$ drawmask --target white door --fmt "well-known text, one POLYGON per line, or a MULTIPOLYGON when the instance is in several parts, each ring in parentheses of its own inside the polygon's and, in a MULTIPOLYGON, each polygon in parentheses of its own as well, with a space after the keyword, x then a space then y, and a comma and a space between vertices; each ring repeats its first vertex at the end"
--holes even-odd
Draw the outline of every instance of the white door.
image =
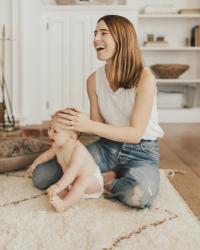
POLYGON ((91 46, 88 41, 90 36, 90 26, 89 17, 82 17, 79 15, 74 15, 66 13, 61 15, 57 13, 53 13, 44 19, 46 23, 44 26, 45 32, 43 37, 44 41, 44 66, 43 79, 46 83, 47 114, 50 115, 60 108, 69 107, 78 107, 84 111, 88 111, 88 103, 86 91, 86 79, 91 69, 91 57, 89 51, 91 50, 91 46))

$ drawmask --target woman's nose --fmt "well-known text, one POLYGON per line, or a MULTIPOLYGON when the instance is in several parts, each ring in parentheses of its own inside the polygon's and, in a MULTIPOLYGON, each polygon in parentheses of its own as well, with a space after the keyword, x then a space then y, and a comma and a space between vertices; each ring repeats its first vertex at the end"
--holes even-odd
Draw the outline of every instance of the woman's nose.
POLYGON ((101 39, 101 35, 97 33, 94 37, 94 42, 100 41, 101 39))

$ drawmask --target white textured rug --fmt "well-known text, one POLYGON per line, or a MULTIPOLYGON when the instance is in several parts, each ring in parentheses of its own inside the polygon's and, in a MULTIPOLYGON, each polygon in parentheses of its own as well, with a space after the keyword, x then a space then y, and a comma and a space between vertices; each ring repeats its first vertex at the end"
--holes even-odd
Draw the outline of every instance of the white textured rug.
POLYGON ((124 206, 118 202, 113 202, 105 199, 93 200, 84 200, 78 205, 61 214, 55 212, 48 203, 47 195, 32 186, 31 178, 26 177, 25 172, 21 171, 0 175, 0 188, 1 192, 0 203, 0 250, 7 250, 89 250, 159 250, 165 250, 170 249, 179 250, 196 250, 200 249, 200 226, 199 222, 189 209, 186 204, 169 182, 163 171, 161 171, 161 186, 159 194, 151 209, 138 210, 129 208, 124 206))

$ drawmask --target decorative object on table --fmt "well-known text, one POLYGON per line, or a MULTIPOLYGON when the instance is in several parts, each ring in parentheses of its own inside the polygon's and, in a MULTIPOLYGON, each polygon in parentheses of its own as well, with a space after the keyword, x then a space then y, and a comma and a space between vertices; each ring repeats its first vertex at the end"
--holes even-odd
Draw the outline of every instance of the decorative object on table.
POLYGON ((200 45, 200 25, 194 25, 196 26, 192 27, 191 32, 191 46, 194 47, 199 47, 200 45))
POLYGON ((150 42, 154 41, 154 34, 150 33, 152 34, 147 34, 147 41, 150 42))
POLYGON ((0 84, 2 95, 2 99, 0 111, 0 131, 11 131, 19 128, 13 114, 13 111, 11 102, 5 78, 5 42, 8 41, 12 41, 12 39, 8 38, 6 38, 6 34, 5 25, 3 25, 2 32, 2 36, 0 39, 2 42, 2 65, 1 63, 2 70, 2 74, 0 80, 0 84))
POLYGON ((152 65, 151 68, 158 78, 165 79, 175 79, 177 78, 187 70, 189 69, 189 65, 183 64, 154 64, 156 65, 152 65))
POLYGON ((176 12, 176 8, 175 10, 174 5, 148 5, 150 6, 146 6, 143 10, 143 13, 146 14, 175 14, 176 12))
POLYGON ((147 34, 147 39, 148 40, 144 41, 144 46, 166 46, 170 45, 168 43, 168 41, 166 41, 164 36, 162 35, 157 36, 155 40, 154 38, 154 34, 150 33, 151 34, 147 34))
POLYGON ((156 41, 160 41, 158 42, 163 41, 161 42, 165 41, 165 37, 160 35, 158 37, 157 35, 156 41))
POLYGON ((74 0, 55 0, 58 5, 72 5, 76 4, 76 1, 74 0))
POLYGON ((44 140, 39 139, 29 138, 15 137, 17 138, 11 138, 5 139, 0 141, 0 172, 4 172, 22 169, 27 167, 28 166, 43 152, 49 148, 49 144, 44 140))
POLYGON ((180 9, 178 12, 178 14, 200 14, 200 9, 198 8, 194 8, 196 9, 180 9))

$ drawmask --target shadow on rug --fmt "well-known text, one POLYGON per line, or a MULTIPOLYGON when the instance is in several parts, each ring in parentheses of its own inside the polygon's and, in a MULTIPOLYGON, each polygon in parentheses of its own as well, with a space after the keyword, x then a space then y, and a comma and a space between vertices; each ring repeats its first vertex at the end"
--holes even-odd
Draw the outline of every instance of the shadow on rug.
POLYGON ((151 209, 136 210, 125 206, 116 201, 112 201, 101 198, 97 200, 83 200, 77 205, 65 212, 60 214, 55 212, 49 204, 46 194, 33 187, 31 179, 27 177, 24 171, 12 172, 0 175, 0 188, 1 192, 0 205, 0 249, 4 249, 11 250, 15 249, 44 250, 49 249, 54 250, 113 250, 147 250, 161 250, 170 249, 195 250, 200 249, 200 227, 198 219, 194 216, 177 192, 169 182, 163 171, 161 171, 161 185, 159 194, 151 209))

